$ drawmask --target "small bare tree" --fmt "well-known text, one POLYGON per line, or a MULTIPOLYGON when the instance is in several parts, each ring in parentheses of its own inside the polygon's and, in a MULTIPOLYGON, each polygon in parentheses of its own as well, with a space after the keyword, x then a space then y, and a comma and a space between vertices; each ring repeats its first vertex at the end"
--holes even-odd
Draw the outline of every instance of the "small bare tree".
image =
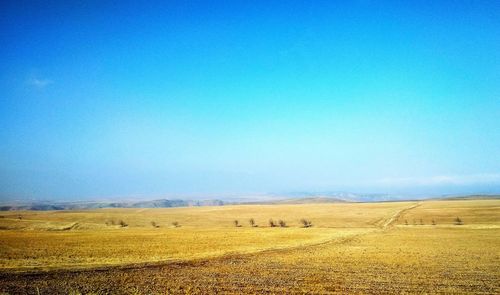
POLYGON ((127 223, 122 220, 120 220, 119 223, 120 226, 122 227, 126 227, 129 225, 127 223))
POLYGON ((276 227, 276 223, 272 220, 274 219, 269 219, 269 223, 268 221, 270 227, 276 227))
POLYGON ((458 217, 456 217, 455 221, 455 225, 463 225, 463 221, 458 217))
POLYGON ((236 227, 240 227, 239 222, 238 220, 234 220, 233 222, 235 226, 236 227))
POLYGON ((436 223, 434 219, 432 219, 432 225, 436 225, 436 223))
POLYGON ((312 226, 312 222, 310 220, 306 219, 301 219, 300 221, 305 229, 306 228, 307 228, 312 226))
POLYGON ((257 227, 255 220, 252 218, 249 219, 249 225, 250 223, 251 227, 257 227))
POLYGON ((279 226, 282 227, 286 227, 286 222, 285 221, 280 219, 278 222, 279 226))
POLYGON ((161 227, 154 221, 151 221, 151 225, 156 228, 157 228, 161 227))
POLYGON ((179 227, 179 223, 176 221, 174 221, 171 223, 173 227, 179 227))

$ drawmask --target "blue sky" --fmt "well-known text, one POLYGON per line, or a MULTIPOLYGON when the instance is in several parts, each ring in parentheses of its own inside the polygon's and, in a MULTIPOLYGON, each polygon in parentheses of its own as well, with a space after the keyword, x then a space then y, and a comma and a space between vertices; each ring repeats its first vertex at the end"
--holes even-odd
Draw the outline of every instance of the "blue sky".
POLYGON ((500 1, 303 1, 169 1, 142 3, 87 1, 78 4, 71 1, 2 1, 0 8, 0 198, 92 199, 99 198, 179 196, 201 197, 300 191, 337 191, 434 194, 439 193, 500 192, 500 1))

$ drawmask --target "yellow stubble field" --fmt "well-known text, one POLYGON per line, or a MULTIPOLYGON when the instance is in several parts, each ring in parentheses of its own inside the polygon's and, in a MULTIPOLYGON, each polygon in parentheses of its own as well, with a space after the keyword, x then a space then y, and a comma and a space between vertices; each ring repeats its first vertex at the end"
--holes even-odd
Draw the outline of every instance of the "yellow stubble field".
POLYGON ((0 220, 0 254, 1 258, 0 291, 11 293, 119 293, 142 294, 187 293, 458 293, 499 294, 500 287, 500 199, 485 200, 277 205, 253 205, 156 209, 104 209, 88 211, 4 212, 0 220), (287 227, 268 227, 269 218, 286 221, 287 227), (300 218, 309 218, 314 225, 310 228, 302 228, 300 218), (248 220, 254 218, 259 227, 251 227, 248 220), (121 219, 129 225, 123 228, 116 223, 121 219), (455 225, 455 217, 463 219, 463 225, 455 225), (240 227, 235 227, 234 219, 239 221, 240 227), (178 228, 171 225, 175 221, 179 223, 178 228), (159 227, 152 227, 151 220, 159 227))

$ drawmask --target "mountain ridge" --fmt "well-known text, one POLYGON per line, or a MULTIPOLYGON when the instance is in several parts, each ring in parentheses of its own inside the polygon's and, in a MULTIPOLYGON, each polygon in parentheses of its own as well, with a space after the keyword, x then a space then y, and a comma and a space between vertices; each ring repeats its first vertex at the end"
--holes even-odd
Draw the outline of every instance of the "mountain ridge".
POLYGON ((116 208, 163 208, 186 207, 209 206, 240 205, 268 205, 291 204, 337 203, 360 202, 385 202, 419 200, 456 200, 487 199, 500 198, 500 195, 494 194, 490 195, 486 194, 454 195, 431 197, 425 197, 393 196, 385 194, 324 193, 306 193, 303 192, 286 195, 273 195, 263 199, 261 197, 254 200, 248 198, 244 199, 223 200, 219 199, 194 200, 178 199, 163 199, 132 201, 87 201, 63 202, 41 201, 15 201, 0 203, 0 211, 21 210, 35 210, 39 211, 62 210, 78 210, 93 209, 116 208))

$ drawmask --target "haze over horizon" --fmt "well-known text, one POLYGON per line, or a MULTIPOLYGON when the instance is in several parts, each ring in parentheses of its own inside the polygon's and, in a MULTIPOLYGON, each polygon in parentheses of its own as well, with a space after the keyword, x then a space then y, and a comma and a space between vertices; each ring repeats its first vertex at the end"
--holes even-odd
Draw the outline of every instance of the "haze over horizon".
POLYGON ((453 194, 500 193, 500 1, 361 1, 287 2, 259 1, 136 3, 98 1, 2 2, 0 8, 0 200, 46 198, 73 200, 125 197, 241 195, 301 191, 347 191, 357 193, 420 194, 453 194))

